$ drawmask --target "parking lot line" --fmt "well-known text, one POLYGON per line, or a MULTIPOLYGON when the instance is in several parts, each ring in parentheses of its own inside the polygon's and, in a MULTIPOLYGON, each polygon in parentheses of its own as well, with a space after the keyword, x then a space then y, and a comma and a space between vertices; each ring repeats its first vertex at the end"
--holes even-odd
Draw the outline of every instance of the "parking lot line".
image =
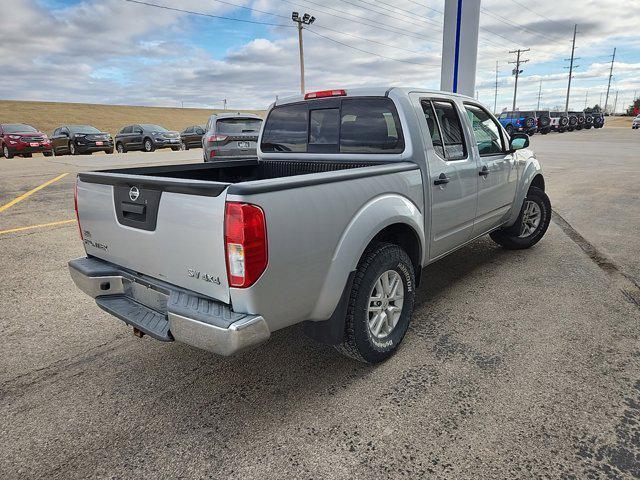
POLYGON ((74 219, 69 219, 71 220, 66 220, 47 223, 15 228, 6 230, 0 230, 0 235, 18 232, 28 230, 40 228, 55 226, 73 223, 77 221, 74 219))
POLYGON ((64 173, 54 178, 49 180, 29 191, 23 194, 11 201, 1 206, 0 207, 0 213, 6 210, 12 206, 30 196, 38 191, 68 175, 68 173, 64 173))

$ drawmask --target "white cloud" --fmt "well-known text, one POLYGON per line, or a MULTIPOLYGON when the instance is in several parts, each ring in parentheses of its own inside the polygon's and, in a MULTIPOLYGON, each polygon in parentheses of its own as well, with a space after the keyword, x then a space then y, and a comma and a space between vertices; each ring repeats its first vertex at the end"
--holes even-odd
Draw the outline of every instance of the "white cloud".
MULTIPOLYGON (((193 16, 134 4, 120 0, 86 0, 52 13, 35 0, 16 0, 10 9, 4 9, 0 40, 0 98, 7 98, 159 105, 219 105, 219 99, 226 98, 231 106, 263 108, 277 95, 295 94, 299 87, 297 34, 294 28, 270 28, 268 38, 255 38, 242 42, 250 28, 245 24, 230 24, 219 30, 220 39, 237 38, 236 46, 217 58, 207 51, 185 41, 193 27, 193 16)), ((357 48, 352 49, 305 31, 307 89, 369 85, 411 85, 437 88, 439 83, 439 60, 442 16, 408 1, 373 4, 356 0, 316 0, 303 3, 297 0, 227 0, 261 10, 275 12, 283 18, 239 9, 215 0, 150 0, 188 10, 293 25, 289 18, 292 9, 309 12, 318 18, 313 28, 321 34, 357 48), (361 50, 409 62, 403 63, 366 53, 361 50)), ((574 72, 574 92, 583 97, 587 88, 601 90, 609 72, 606 57, 614 45, 624 46, 625 56, 615 68, 616 89, 633 89, 640 69, 640 40, 632 4, 613 0, 585 0, 578 5, 572 1, 526 3, 550 21, 509 1, 484 0, 478 62, 478 88, 481 99, 492 105, 495 61, 500 60, 500 105, 509 105, 512 88, 508 51, 520 46, 532 48, 520 85, 519 105, 532 106, 537 99, 538 83, 542 79, 546 104, 562 104, 567 76, 562 59, 568 57, 573 23, 579 23, 577 55, 584 58, 597 57, 574 72)), ((443 2, 428 4, 443 11, 443 2)))

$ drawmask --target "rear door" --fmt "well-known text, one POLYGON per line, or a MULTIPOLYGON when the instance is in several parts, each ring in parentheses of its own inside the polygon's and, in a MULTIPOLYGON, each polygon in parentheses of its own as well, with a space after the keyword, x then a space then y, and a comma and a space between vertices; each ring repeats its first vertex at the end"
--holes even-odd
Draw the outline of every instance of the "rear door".
POLYGON ((431 236, 430 259, 435 259, 456 248, 472 238, 473 225, 476 212, 477 196, 477 167, 476 160, 469 150, 462 125, 460 112, 456 104, 450 100, 432 97, 420 99, 424 120, 423 124, 424 134, 429 137, 433 146, 433 151, 427 152, 430 184, 424 188, 430 188, 431 206, 431 236))
POLYGON ((129 148, 135 149, 137 148, 141 148, 143 141, 143 128, 139 125, 133 125, 132 132, 129 136, 129 148))
POLYGON ((80 173, 77 186, 79 219, 86 253, 131 270, 210 297, 225 302, 229 301, 223 234, 226 188, 228 184, 111 173, 80 173))
POLYGON ((471 149, 479 168, 476 178, 478 185, 478 207, 473 232, 474 237, 482 234, 500 225, 509 214, 515 197, 517 182, 517 173, 514 154, 508 151, 505 137, 499 124, 485 108, 475 103, 465 101, 464 105, 466 113, 465 121, 475 140, 471 149))

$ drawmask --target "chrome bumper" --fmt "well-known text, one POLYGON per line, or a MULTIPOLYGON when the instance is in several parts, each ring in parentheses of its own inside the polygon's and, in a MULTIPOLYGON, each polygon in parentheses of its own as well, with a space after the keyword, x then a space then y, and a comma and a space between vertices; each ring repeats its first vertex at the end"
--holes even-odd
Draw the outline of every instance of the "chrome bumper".
POLYGON ((142 332, 162 341, 178 341, 220 355, 229 356, 264 342, 269 338, 270 332, 266 322, 262 316, 232 312, 228 305, 207 298, 192 292, 184 291, 160 281, 139 275, 95 258, 82 258, 68 262, 71 277, 78 288, 96 300, 98 306, 142 332))

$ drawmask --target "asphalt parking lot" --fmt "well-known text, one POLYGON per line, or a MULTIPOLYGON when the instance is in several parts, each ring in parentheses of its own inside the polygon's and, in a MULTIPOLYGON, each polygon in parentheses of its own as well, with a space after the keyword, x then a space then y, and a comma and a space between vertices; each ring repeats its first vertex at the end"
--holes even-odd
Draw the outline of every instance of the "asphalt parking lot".
POLYGON ((411 326, 402 348, 390 361, 374 368, 359 364, 305 338, 296 327, 275 334, 267 344, 241 356, 225 359, 175 343, 169 344, 134 337, 125 325, 102 311, 72 284, 65 263, 83 254, 73 213, 73 180, 77 171, 137 163, 200 161, 201 151, 0 160, 0 207, 49 180, 64 176, 0 212, 1 273, 0 294, 0 471, 4 478, 393 478, 631 478, 640 476, 640 185, 640 133, 627 129, 607 129, 532 137, 532 144, 545 168, 548 192, 556 214, 545 238, 530 251, 503 251, 487 237, 426 268, 411 326))

